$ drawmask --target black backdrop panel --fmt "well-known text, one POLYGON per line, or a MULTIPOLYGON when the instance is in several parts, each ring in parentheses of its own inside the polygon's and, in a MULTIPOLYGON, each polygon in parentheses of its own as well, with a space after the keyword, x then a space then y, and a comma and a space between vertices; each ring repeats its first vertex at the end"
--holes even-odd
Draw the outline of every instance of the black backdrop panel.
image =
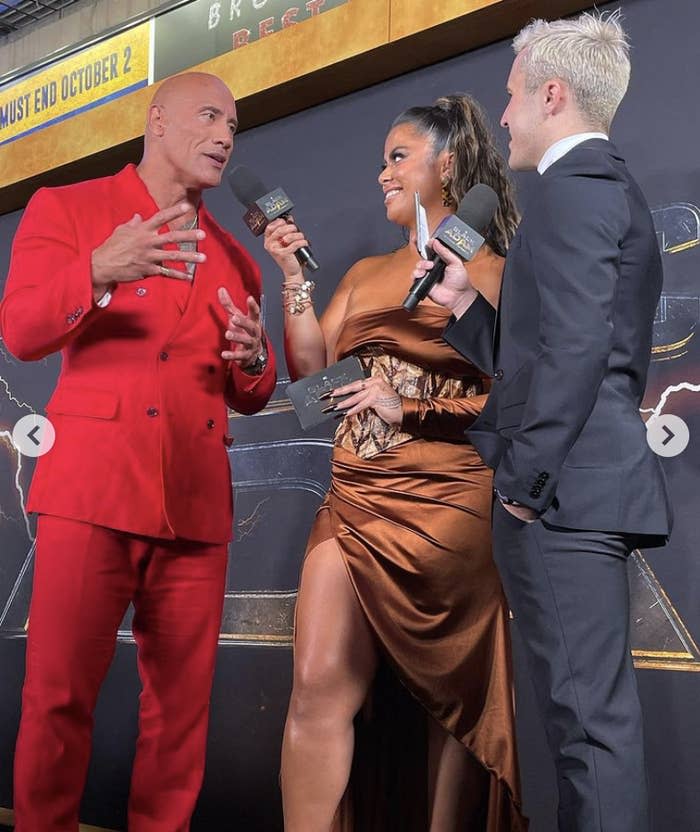
MULTIPOLYGON (((654 359, 644 408, 681 415, 690 427, 691 441, 684 454, 664 461, 677 516, 672 543, 664 550, 641 553, 632 563, 633 635, 646 720, 655 832, 700 832, 694 799, 700 768, 699 659, 693 638, 700 639, 700 569, 696 558, 697 518, 699 352, 695 332, 700 316, 700 170, 697 165, 699 52, 700 8, 691 0, 629 0, 621 4, 634 47, 632 83, 612 134, 646 194, 654 213, 665 265, 664 297, 657 317, 654 359)), ((282 727, 291 678, 290 626, 299 567, 309 526, 328 479, 329 428, 302 436, 284 398, 284 365, 274 401, 263 415, 232 419, 237 543, 233 545, 218 666, 214 687, 206 780, 193 826, 195 832, 225 829, 271 832, 281 829, 277 776, 282 727)), ((317 278, 317 308, 323 308, 342 274, 356 259, 404 244, 401 231, 387 224, 377 178, 387 127, 400 110, 460 89, 475 94, 492 117, 495 132, 504 151, 508 140, 497 124, 506 99, 504 88, 512 56, 509 43, 499 43, 241 134, 233 160, 250 166, 271 187, 281 184, 298 204, 295 215, 311 240, 322 269, 317 278)), ((23 668, 24 630, 31 579, 31 527, 21 509, 33 465, 25 461, 20 471, 7 443, 7 432, 18 418, 46 403, 60 366, 57 358, 24 366, 8 355, 0 346, 0 806, 11 806, 11 767, 23 668)), ((83 808, 84 821, 122 829, 135 732, 138 682, 127 619, 115 660, 98 705, 94 749, 83 808)), ((526 804, 534 832, 550 832, 555 828, 553 775, 529 683, 520 664, 517 629, 515 635, 519 732, 526 804)), ((242 210, 225 186, 207 194, 207 203, 219 220, 248 245, 263 267, 266 297, 265 315, 272 342, 281 357, 280 278, 259 241, 251 238, 241 220, 242 210)), ((19 213, 0 217, 0 274, 3 280, 19 213)), ((537 175, 516 175, 521 206, 525 209, 537 175)))

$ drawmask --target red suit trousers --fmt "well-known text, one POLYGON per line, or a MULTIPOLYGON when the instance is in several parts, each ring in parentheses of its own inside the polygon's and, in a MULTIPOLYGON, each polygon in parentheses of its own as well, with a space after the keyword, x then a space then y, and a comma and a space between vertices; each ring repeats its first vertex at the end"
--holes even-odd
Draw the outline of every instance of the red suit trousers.
POLYGON ((139 709, 139 729, 128 807, 128 832, 187 832, 203 777, 210 693, 220 627, 227 561, 227 545, 145 538, 63 518, 41 515, 38 521, 36 556, 29 626, 21 721, 15 756, 15 799, 16 832, 75 832, 90 754, 93 713, 100 688, 114 653, 118 628, 130 601, 134 604, 133 634, 138 648, 138 669, 142 684, 139 709))

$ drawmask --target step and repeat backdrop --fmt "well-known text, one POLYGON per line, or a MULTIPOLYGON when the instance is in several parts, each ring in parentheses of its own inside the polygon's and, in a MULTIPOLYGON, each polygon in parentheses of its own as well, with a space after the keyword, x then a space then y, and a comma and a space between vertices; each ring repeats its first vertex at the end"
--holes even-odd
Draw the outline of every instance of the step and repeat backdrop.
MULTIPOLYGON (((697 559, 700 372, 700 169, 696 160, 700 120, 695 81, 700 74, 700 8, 691 0, 627 0, 620 5, 634 46, 631 88, 614 125, 613 137, 650 202, 665 270, 664 290, 655 321, 652 365, 643 410, 644 418, 681 417, 690 431, 686 449, 663 458, 676 513, 674 536, 666 549, 635 553, 630 563, 633 647, 646 717, 655 832, 700 832, 700 814, 693 802, 700 769, 700 718, 697 707, 700 684, 700 566, 697 559)), ((281 735, 291 680, 291 636, 299 569, 308 530, 328 483, 331 436, 327 428, 302 433, 285 393, 286 380, 283 360, 277 390, 265 412, 248 418, 231 413, 231 461, 236 517, 214 690, 207 774, 193 828, 197 832, 232 828, 255 832, 282 830, 277 781, 281 735)), ((397 112, 454 91, 467 91, 483 102, 505 152, 507 141, 497 122, 506 103, 505 84, 512 56, 509 42, 499 42, 241 133, 232 159, 255 170, 270 187, 282 186, 296 203, 295 216, 310 238, 322 268, 317 279, 316 306, 322 310, 345 271, 357 259, 406 244, 402 231, 387 223, 377 177, 386 130, 397 112)), ((12 92, 0 87, 0 147, 82 108, 100 104, 80 97, 97 85, 109 101, 147 83, 355 0, 250 3, 197 1, 132 30, 18 81, 12 92), (157 45, 175 41, 168 26, 191 28, 190 54, 157 45)), ((25 633, 32 574, 34 523, 23 507, 34 463, 17 455, 9 441, 13 425, 21 416, 44 409, 61 365, 57 356, 31 365, 16 361, 0 343, 0 807, 10 807, 12 754, 19 714, 25 633)), ((139 688, 128 614, 123 622, 117 654, 98 705, 93 757, 82 813, 86 822, 123 830, 139 688)), ((532 705, 529 682, 520 664, 515 628, 519 733, 526 802, 535 832, 555 829, 553 774, 545 752, 542 727, 532 705)), ((279 274, 241 220, 242 210, 225 186, 208 193, 205 200, 217 219, 249 247, 264 271, 266 325, 279 356, 283 356, 279 274)), ((4 283, 12 237, 22 214, 18 211, 0 216, 0 286, 4 283)), ((536 185, 535 173, 514 176, 523 211, 536 185)))

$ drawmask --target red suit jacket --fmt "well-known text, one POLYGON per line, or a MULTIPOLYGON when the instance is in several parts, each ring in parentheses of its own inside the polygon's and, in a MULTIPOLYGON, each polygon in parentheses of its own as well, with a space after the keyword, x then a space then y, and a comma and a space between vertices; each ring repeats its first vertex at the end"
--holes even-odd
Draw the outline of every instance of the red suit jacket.
POLYGON ((263 375, 253 378, 219 357, 225 346, 226 315, 217 298, 217 287, 225 285, 236 305, 245 311, 247 295, 260 299, 260 271, 245 249, 199 205, 199 226, 207 235, 200 245, 208 260, 198 264, 193 285, 160 275, 118 285, 104 310, 92 301, 91 252, 137 212, 146 220, 158 209, 132 164, 116 175, 60 188, 39 190, 27 206, 15 238, 4 298, 0 307, 0 327, 7 348, 21 360, 38 360, 60 349, 63 360, 59 382, 46 410, 57 432, 54 447, 38 460, 27 504, 30 511, 55 515, 148 536, 220 543, 230 540, 232 528, 232 489, 228 459, 226 403, 241 413, 252 414, 266 405, 277 381, 273 354, 263 375))

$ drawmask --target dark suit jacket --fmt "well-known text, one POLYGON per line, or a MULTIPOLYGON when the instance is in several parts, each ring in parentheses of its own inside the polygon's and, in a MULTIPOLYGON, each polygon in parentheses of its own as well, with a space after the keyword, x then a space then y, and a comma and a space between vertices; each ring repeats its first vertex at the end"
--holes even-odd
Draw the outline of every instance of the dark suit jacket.
POLYGON ((671 515, 661 463, 647 445, 645 427, 639 412, 650 359, 653 321, 662 286, 662 266, 650 212, 638 185, 631 177, 620 154, 610 142, 593 138, 579 145, 547 169, 541 178, 540 189, 511 243, 506 262, 498 315, 481 295, 464 316, 448 326, 444 339, 495 378, 488 403, 467 436, 495 472, 494 485, 503 494, 537 510, 549 522, 571 528, 658 535, 660 544, 670 533, 671 515))

